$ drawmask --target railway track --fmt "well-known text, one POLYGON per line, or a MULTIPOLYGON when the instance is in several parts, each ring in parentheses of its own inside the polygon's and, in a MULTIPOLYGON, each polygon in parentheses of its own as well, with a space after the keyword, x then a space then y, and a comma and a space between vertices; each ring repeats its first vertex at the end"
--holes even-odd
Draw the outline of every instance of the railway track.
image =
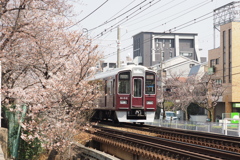
POLYGON ((171 155, 170 157, 174 159, 229 159, 233 160, 236 159, 240 159, 239 148, 239 138, 212 134, 190 132, 186 131, 173 129, 150 126, 137 126, 126 124, 122 124, 114 129, 99 126, 95 126, 98 130, 95 134, 95 140, 100 141, 103 143, 113 143, 113 145, 119 143, 132 146, 133 148, 137 148, 142 151, 136 151, 143 153, 147 151, 150 158, 156 158, 156 155, 162 156, 166 156, 171 155), (129 128, 146 132, 152 132, 157 136, 151 136, 129 132, 118 130, 116 128, 129 128), (202 145, 207 143, 209 145, 202 145), (221 147, 218 145, 222 145, 221 147))
POLYGON ((103 143, 108 143, 112 145, 116 145, 124 147, 128 150, 138 154, 145 155, 152 158, 156 159, 162 156, 166 156, 173 159, 194 159, 198 160, 203 159, 209 159, 213 160, 220 159, 227 159, 236 160, 240 159, 240 154, 232 152, 216 149, 211 148, 177 141, 156 137, 130 132, 123 131, 115 129, 98 126, 95 126, 98 130, 95 135, 94 139, 103 143))
POLYGON ((125 127, 127 128, 131 127, 133 129, 150 132, 157 134, 158 137, 174 140, 204 146, 233 152, 240 153, 240 137, 228 136, 223 135, 204 132, 186 130, 176 129, 172 128, 160 127, 146 125, 142 126, 138 126, 126 123, 121 125, 121 127, 125 127))

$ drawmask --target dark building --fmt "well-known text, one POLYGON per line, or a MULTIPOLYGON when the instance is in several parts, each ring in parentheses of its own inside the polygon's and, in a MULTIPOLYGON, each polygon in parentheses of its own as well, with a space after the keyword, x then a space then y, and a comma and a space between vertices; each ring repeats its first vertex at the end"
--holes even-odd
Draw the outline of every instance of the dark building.
POLYGON ((163 61, 167 60, 174 57, 181 55, 200 62, 199 52, 198 45, 198 36, 197 34, 185 33, 167 33, 147 32, 142 32, 138 34, 133 36, 133 55, 134 61, 138 63, 139 64, 149 67, 159 63, 160 61, 160 57, 161 55, 163 61))

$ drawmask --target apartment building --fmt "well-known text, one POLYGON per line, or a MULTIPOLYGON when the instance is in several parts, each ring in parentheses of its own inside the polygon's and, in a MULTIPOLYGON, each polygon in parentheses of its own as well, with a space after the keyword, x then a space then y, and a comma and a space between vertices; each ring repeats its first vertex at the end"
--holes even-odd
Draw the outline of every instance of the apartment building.
POLYGON ((158 64, 162 61, 165 61, 178 56, 184 56, 190 59, 201 62, 200 61, 198 43, 198 35, 194 33, 170 33, 150 32, 141 32, 133 36, 133 59, 137 60, 138 64, 143 65, 149 67, 158 64))
POLYGON ((233 2, 214 10, 215 14, 215 18, 214 27, 219 27, 220 33, 220 47, 210 50, 209 51, 208 56, 208 60, 209 70, 211 73, 219 83, 223 83, 227 89, 224 94, 217 107, 216 106, 215 116, 223 113, 240 112, 240 53, 240 19, 239 12, 235 12, 236 10, 239 11, 240 7, 239 8, 240 1, 236 2, 233 2))

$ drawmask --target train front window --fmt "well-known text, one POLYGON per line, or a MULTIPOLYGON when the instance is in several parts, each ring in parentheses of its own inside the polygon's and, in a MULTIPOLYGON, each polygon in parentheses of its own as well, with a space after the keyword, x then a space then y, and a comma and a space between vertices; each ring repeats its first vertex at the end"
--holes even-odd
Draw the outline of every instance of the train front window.
POLYGON ((120 94, 130 94, 130 72, 123 72, 125 73, 121 73, 119 74, 118 89, 119 87, 118 92, 120 94))
POLYGON ((134 97, 141 97, 142 95, 142 86, 141 88, 142 84, 142 79, 134 79, 134 97))
POLYGON ((155 94, 155 74, 151 73, 146 73, 145 89, 145 94, 155 94))

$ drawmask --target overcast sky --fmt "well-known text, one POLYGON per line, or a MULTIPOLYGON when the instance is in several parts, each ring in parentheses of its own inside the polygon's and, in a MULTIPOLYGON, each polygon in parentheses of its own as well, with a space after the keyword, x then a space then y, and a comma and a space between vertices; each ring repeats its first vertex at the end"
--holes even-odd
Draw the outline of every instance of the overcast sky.
MULTIPOLYGON (((133 51, 132 47, 133 41, 132 36, 142 31, 157 32, 169 32, 169 30, 176 33, 197 33, 199 37, 199 48, 203 50, 199 53, 201 57, 207 57, 208 50, 213 48, 213 17, 211 12, 215 9, 233 1, 231 0, 158 0, 87 0, 83 0, 81 5, 75 3, 75 12, 80 14, 77 20, 81 21, 77 27, 80 29, 88 30, 88 37, 93 38, 94 42, 100 45, 100 49, 103 51, 107 61, 116 61, 117 41, 117 26, 120 25, 121 31, 121 60, 125 60, 126 55, 132 56, 133 51)), ((219 42, 219 35, 216 40, 219 42)))

